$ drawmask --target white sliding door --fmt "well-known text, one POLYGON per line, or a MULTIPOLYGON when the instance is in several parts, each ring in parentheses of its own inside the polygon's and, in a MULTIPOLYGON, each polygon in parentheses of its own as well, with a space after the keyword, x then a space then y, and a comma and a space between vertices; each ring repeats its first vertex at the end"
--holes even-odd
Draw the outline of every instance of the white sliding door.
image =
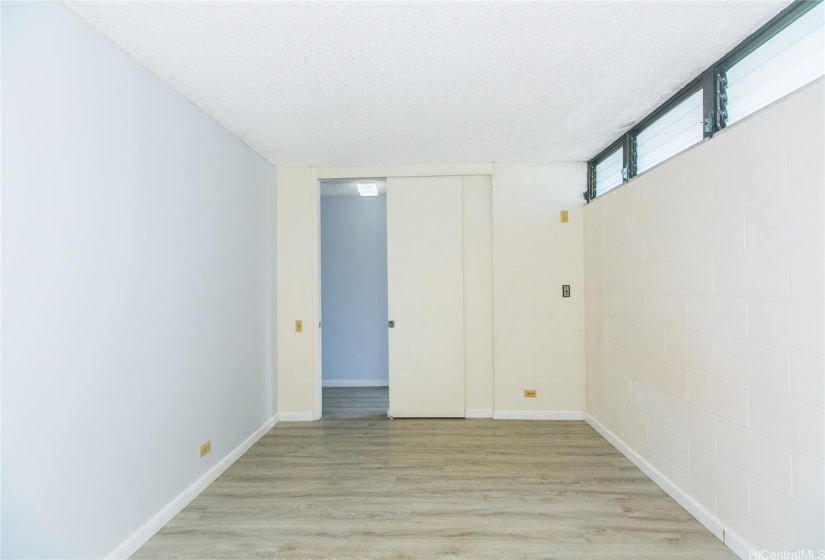
POLYGON ((460 177, 417 177, 413 178, 389 178, 387 184, 387 228, 389 317, 396 325, 389 330, 389 411, 392 417, 464 417, 464 371, 462 221, 462 181, 460 177))

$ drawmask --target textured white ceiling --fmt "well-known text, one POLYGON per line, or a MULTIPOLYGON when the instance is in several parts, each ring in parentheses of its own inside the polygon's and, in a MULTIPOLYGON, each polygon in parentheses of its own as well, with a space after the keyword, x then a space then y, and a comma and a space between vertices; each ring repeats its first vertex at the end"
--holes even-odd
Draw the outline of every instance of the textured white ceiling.
POLYGON ((281 166, 472 162, 528 162, 583 161, 590 158, 788 4, 787 0, 772 2, 500 2, 92 2, 72 3, 68 6, 273 163, 281 166))
POLYGON ((381 179, 348 179, 322 180, 320 183, 320 193, 322 197, 333 196, 333 197, 342 196, 360 196, 357 189, 358 182, 372 182, 377 184, 378 188, 378 196, 386 196, 386 179, 381 179))

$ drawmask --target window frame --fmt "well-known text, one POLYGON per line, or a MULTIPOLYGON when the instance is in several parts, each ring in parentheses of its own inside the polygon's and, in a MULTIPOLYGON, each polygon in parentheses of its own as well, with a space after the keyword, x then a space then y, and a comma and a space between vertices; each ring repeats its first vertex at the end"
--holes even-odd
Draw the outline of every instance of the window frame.
MULTIPOLYGON (((698 91, 703 90, 703 140, 712 138, 714 134, 727 126, 727 112, 726 71, 740 61, 824 0, 796 0, 740 43, 710 67, 683 87, 675 94, 588 161, 587 189, 583 194, 587 204, 596 198, 596 166, 619 146, 623 148, 623 184, 637 175, 636 138, 641 131, 668 111, 698 91)), ((621 184, 607 192, 611 192, 622 186, 621 184)))
MULTIPOLYGON (((633 145, 633 177, 641 173, 638 169, 638 137, 643 131, 656 122, 667 113, 698 92, 703 90, 703 76, 700 76, 691 82, 676 94, 637 124, 633 129, 632 137, 633 145)), ((707 120, 709 112, 715 112, 716 108, 709 109, 705 103, 704 94, 703 96, 703 139, 708 137, 704 131, 704 122, 707 120)))
MULTIPOLYGON (((587 176, 588 180, 588 187, 584 194, 585 200, 589 203, 591 198, 596 198, 596 167, 603 161, 618 149, 623 149, 623 137, 615 141, 604 149, 594 158, 588 162, 587 176)), ((621 184, 613 188, 618 188, 621 184)))
MULTIPOLYGON (((597 192, 596 171, 597 166, 619 150, 623 150, 623 146, 621 141, 617 141, 603 151, 600 155, 598 160, 594 160, 592 167, 592 178, 594 185, 594 193, 597 192)), ((590 180, 591 174, 591 168, 588 164, 588 180, 590 180)), ((623 181, 604 192, 605 193, 621 185, 623 181)), ((623 160, 622 166, 625 165, 623 160)), ((623 151, 622 156, 623 158, 623 151)))

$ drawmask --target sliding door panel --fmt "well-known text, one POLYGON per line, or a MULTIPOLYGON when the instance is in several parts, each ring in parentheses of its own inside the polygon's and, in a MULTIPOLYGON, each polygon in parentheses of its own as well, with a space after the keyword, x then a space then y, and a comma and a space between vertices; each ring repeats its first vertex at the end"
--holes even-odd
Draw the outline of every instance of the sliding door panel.
POLYGON ((460 177, 388 178, 387 189, 387 223, 389 319, 395 324, 389 331, 389 412, 392 417, 464 417, 464 393, 462 221, 462 183, 460 177))

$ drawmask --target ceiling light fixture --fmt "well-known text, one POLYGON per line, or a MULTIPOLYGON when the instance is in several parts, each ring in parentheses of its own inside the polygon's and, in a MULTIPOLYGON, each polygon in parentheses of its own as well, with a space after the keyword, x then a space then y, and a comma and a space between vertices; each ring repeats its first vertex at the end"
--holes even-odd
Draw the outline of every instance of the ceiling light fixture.
POLYGON ((358 182, 357 185, 357 189, 360 196, 378 196, 378 187, 376 183, 372 182, 358 182))

